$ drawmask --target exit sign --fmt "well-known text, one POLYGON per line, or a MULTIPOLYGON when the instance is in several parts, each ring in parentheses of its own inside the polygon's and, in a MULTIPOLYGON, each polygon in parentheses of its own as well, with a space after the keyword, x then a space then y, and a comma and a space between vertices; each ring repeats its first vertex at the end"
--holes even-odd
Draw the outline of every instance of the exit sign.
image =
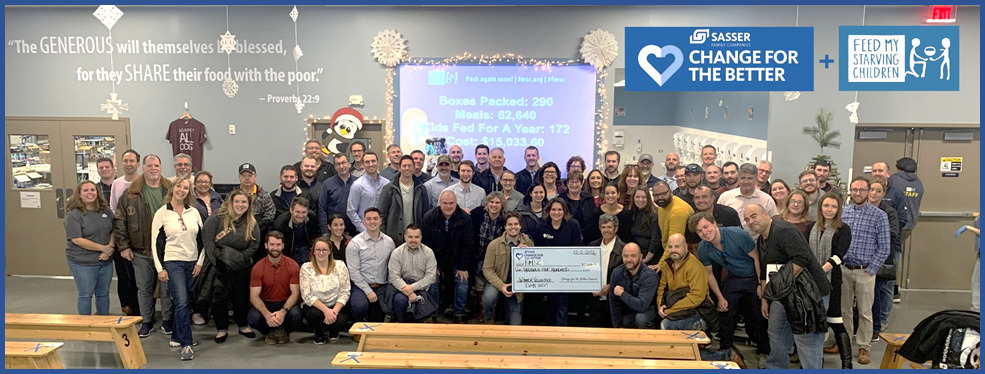
POLYGON ((930 17, 926 19, 926 23, 952 23, 956 22, 956 6, 952 5, 931 5, 930 17))

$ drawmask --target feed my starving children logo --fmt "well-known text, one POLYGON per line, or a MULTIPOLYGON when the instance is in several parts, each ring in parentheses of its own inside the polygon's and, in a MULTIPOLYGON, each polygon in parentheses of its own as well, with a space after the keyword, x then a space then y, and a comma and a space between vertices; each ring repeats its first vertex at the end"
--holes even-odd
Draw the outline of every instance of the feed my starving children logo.
POLYGON ((813 27, 627 27, 625 31, 626 39, 626 91, 813 91, 813 27))
POLYGON ((959 26, 839 26, 839 56, 839 91, 959 91, 959 26))

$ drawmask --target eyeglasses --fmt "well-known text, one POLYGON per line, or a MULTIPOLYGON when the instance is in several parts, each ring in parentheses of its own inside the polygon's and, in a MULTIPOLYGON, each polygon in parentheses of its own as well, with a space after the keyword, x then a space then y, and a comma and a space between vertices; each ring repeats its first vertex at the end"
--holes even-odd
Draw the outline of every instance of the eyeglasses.
POLYGON ((816 182, 816 179, 805 179, 801 180, 801 183, 812 183, 816 182))
POLYGON ((788 203, 788 205, 804 205, 805 203, 805 202, 798 200, 790 200, 788 203))
POLYGON ((209 184, 212 182, 203 180, 201 181, 195 181, 196 184, 209 184))
POLYGON ((767 175, 771 175, 772 173, 772 171, 771 170, 761 169, 757 169, 759 173, 762 173, 767 175))
POLYGON ((865 189, 859 188, 852 188, 850 191, 853 193, 858 193, 867 192, 871 189, 867 188, 863 188, 865 189))
POLYGON ((189 163, 176 163, 175 166, 178 167, 189 167, 192 165, 189 163))

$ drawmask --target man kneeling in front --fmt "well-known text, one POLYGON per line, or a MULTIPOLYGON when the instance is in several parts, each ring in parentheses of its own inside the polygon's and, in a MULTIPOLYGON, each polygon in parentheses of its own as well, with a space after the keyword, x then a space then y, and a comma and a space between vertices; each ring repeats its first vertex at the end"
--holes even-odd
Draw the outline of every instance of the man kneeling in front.
POLYGON ((613 270, 610 282, 610 292, 609 303, 613 327, 640 328, 653 328, 657 313, 653 301, 658 283, 656 272, 647 266, 640 266, 642 258, 640 247, 634 243, 629 243, 622 248, 622 258, 623 264, 613 270))
POLYGON ((251 271, 250 290, 250 300, 252 307, 248 314, 248 322, 250 327, 265 335, 265 341, 266 345, 284 344, 290 341, 289 334, 301 322, 302 314, 298 302, 300 298, 300 266, 292 259, 282 255, 284 244, 284 235, 277 231, 271 231, 266 235, 265 244, 268 255, 256 263, 251 271))

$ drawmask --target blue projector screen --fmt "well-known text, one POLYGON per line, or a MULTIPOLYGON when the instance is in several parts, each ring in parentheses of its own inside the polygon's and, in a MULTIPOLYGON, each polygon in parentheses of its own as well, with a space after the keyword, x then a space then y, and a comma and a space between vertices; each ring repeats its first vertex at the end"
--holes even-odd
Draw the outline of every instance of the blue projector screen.
POLYGON ((460 65, 454 66, 400 65, 397 77, 397 111, 401 148, 406 150, 420 149, 426 153, 430 163, 437 153, 445 153, 453 145, 461 145, 466 159, 474 159, 474 147, 479 144, 504 148, 506 155, 506 168, 516 171, 524 168, 523 155, 526 147, 532 145, 540 149, 541 163, 554 160, 564 174, 565 162, 575 154, 585 159, 588 169, 592 169, 595 133, 594 126, 596 95, 595 69, 588 65, 556 66, 548 67, 501 65, 460 65), (433 138, 445 138, 445 143, 435 142, 433 138))

